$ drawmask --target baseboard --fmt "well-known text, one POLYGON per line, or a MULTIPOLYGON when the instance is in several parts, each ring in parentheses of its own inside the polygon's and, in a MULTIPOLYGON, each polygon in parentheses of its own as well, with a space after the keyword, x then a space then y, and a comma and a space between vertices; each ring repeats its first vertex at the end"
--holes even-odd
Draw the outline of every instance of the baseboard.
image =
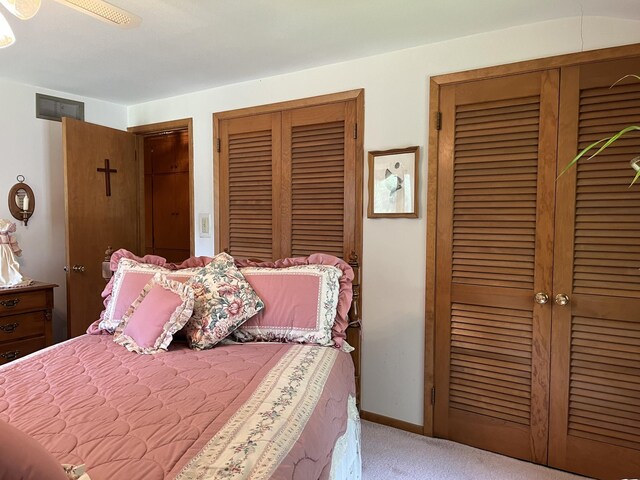
POLYGON ((364 411, 360 411, 360 417, 365 420, 402 430, 413 433, 423 435, 423 426, 414 424, 375 413, 364 411))

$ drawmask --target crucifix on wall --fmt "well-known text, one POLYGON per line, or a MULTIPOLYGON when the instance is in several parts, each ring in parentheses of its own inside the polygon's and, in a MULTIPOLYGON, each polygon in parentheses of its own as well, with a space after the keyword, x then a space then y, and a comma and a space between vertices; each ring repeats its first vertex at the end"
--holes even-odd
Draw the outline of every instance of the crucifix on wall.
POLYGON ((109 159, 104 159, 104 168, 97 168, 97 171, 105 174, 105 180, 106 196, 111 196, 111 190, 110 173, 117 173, 116 169, 110 169, 110 163, 109 159))

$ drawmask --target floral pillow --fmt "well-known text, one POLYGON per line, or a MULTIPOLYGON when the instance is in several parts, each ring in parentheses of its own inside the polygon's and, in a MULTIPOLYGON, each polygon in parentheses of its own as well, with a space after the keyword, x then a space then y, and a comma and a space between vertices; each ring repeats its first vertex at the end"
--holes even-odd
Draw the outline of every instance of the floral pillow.
POLYGON ((183 328, 191 316, 194 304, 194 293, 191 287, 181 282, 168 279, 165 275, 158 273, 152 279, 143 289, 122 318, 122 321, 115 331, 114 338, 115 342, 126 347, 129 351, 145 354, 153 354, 167 349, 177 331, 183 328))
POLYGON ((232 257, 224 252, 213 258, 211 262, 188 280, 186 284, 192 287, 195 295, 193 315, 185 327, 186 334, 190 347, 199 350, 213 347, 232 333, 235 329, 257 313, 263 308, 264 304, 236 266, 232 257))
POLYGON ((202 268, 190 268, 170 271, 162 265, 145 263, 129 258, 121 258, 112 280, 112 287, 106 307, 98 326, 100 330, 113 333, 121 322, 123 317, 144 286, 158 273, 166 275, 168 279, 184 282, 202 268))

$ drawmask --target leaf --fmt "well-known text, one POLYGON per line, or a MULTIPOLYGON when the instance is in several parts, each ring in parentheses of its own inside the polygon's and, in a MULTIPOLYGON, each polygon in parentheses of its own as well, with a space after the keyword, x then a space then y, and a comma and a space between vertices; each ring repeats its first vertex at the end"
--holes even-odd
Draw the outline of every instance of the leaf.
POLYGON ((638 80, 640 80, 640 76, 632 74, 627 74, 629 75, 626 75, 617 80, 614 84, 613 84, 608 88, 613 88, 614 86, 627 78, 632 77, 630 78, 635 78, 638 80))
POLYGON ((640 177, 640 172, 639 170, 636 174, 629 187, 633 186, 640 177))
POLYGON ((558 176, 558 178, 574 165, 578 162, 578 160, 586 154, 593 148, 594 148, 601 143, 608 141, 612 137, 608 137, 595 142, 588 146, 579 153, 561 172, 558 176))
POLYGON ((589 158, 590 159, 594 157, 600 153, 605 149, 624 135, 629 132, 635 130, 640 131, 640 126, 631 125, 623 129, 619 132, 608 139, 605 144, 602 145, 596 152, 592 154, 589 158))
POLYGON ((585 159, 588 160, 596 156, 620 138, 630 131, 640 131, 640 126, 632 125, 623 129, 614 135, 597 141, 586 147, 564 168, 558 176, 558 178, 574 165, 591 150, 601 144, 597 151, 585 159))

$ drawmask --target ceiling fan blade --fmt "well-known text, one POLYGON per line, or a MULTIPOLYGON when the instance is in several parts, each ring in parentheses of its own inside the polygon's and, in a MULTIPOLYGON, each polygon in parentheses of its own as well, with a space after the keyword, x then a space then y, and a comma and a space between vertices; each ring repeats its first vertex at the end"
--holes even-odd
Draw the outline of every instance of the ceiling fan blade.
POLYGON ((41 5, 41 0, 0 0, 0 3, 11 13, 15 16, 20 19, 25 20, 32 18, 38 11, 41 5))
POLYGON ((67 6, 98 19, 110 24, 118 26, 122 28, 131 28, 140 24, 141 20, 138 16, 111 4, 103 0, 56 0, 57 2, 67 6))
POLYGON ((9 24, 4 16, 0 12, 0 48, 7 47, 11 45, 15 42, 15 36, 9 24))

